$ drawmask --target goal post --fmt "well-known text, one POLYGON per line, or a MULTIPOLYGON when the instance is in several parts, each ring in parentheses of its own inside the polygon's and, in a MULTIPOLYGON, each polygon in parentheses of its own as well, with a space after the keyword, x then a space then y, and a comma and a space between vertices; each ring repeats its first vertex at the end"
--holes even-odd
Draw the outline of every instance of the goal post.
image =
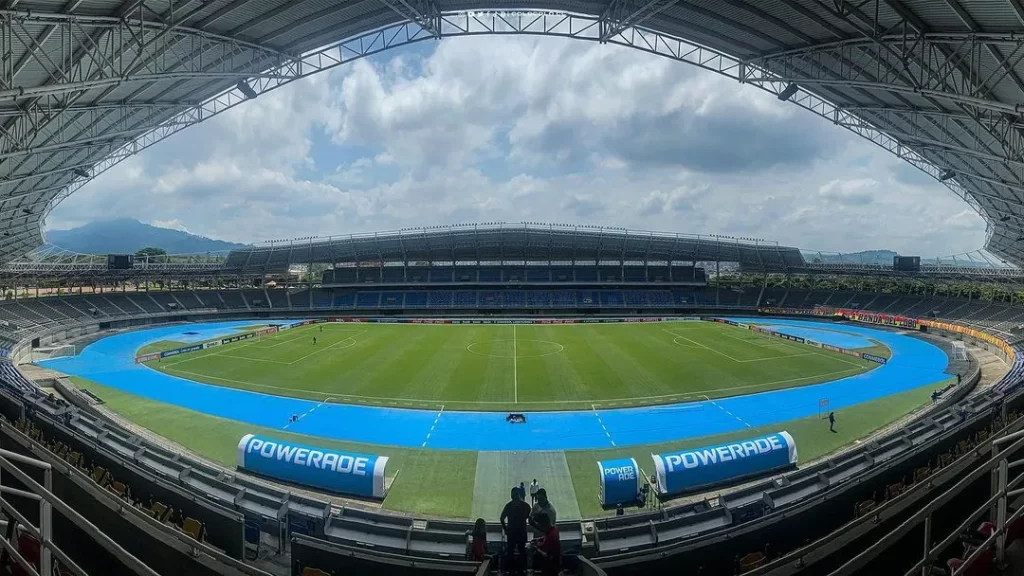
POLYGON ((32 351, 32 357, 33 361, 57 358, 66 357, 72 357, 77 355, 77 345, 60 345, 46 348, 38 348, 32 351))
POLYGON ((953 360, 959 360, 968 361, 969 359, 967 348, 965 343, 961 341, 953 341, 951 344, 951 349, 953 360))

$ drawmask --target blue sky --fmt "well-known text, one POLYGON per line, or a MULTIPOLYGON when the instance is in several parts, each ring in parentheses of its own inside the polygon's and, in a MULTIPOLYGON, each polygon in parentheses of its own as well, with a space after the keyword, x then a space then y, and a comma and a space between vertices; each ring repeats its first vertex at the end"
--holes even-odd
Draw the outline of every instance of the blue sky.
POLYGON ((981 248, 985 225, 979 216, 943 186, 854 135, 774 97, 694 67, 620 47, 560 39, 517 37, 476 37, 415 44, 289 85, 176 135, 98 177, 53 211, 46 223, 50 229, 68 228, 99 218, 129 217, 237 242, 486 221, 594 224, 663 231, 754 236, 811 249, 848 251, 881 248, 933 257, 981 248))

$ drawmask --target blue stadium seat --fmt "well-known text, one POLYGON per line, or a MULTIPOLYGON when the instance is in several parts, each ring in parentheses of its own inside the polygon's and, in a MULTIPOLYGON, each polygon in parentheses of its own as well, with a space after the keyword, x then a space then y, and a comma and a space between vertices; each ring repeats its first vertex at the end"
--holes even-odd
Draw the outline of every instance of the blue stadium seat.
MULTIPOLYGON (((431 308, 448 308, 452 307, 453 301, 453 293, 447 290, 441 291, 434 290, 429 293, 427 306, 431 308)), ((407 298, 407 306, 408 304, 408 296, 407 298)))
POLYGON ((462 308, 477 307, 477 300, 478 292, 476 291, 465 290, 455 291, 453 301, 455 307, 462 308))
POLYGON ((405 292, 404 306, 408 308, 423 308, 427 307, 428 297, 428 292, 422 291, 405 292))
POLYGON ((622 292, 618 291, 600 291, 600 301, 602 306, 607 307, 622 307, 624 303, 622 292))
POLYGON ((525 303, 525 296, 523 291, 515 290, 511 290, 504 293, 504 306, 508 308, 522 308, 525 303))
POLYGON ((380 302, 381 292, 372 291, 370 292, 358 292, 356 300, 356 308, 376 308, 380 307, 380 302))
POLYGON ((551 306, 552 292, 547 290, 532 290, 526 292, 526 303, 528 308, 546 308, 551 306))

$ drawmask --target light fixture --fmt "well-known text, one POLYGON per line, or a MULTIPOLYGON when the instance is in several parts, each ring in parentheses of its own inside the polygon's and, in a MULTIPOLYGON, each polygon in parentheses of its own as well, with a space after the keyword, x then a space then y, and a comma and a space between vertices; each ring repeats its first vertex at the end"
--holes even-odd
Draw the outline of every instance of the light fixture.
POLYGON ((793 83, 789 83, 778 95, 778 99, 781 101, 787 101, 798 92, 799 88, 797 84, 793 83))
POLYGON ((90 178, 90 173, 86 169, 78 167, 80 168, 74 168, 73 171, 74 175, 84 178, 90 178))
POLYGON ((249 100, 257 98, 257 93, 250 87, 246 81, 241 80, 236 84, 236 88, 249 100))
POLYGON ((942 182, 948 181, 956 176, 956 173, 952 169, 948 169, 939 175, 939 180, 942 182))

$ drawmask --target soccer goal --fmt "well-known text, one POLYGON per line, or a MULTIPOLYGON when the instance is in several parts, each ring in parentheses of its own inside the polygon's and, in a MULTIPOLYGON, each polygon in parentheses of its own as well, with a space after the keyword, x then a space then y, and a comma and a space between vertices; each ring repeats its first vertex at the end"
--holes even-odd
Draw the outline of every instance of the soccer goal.
POLYGON ((59 346, 43 348, 38 348, 32 352, 32 361, 56 358, 67 357, 72 357, 77 355, 77 346, 73 345, 63 345, 59 346))
POLYGON ((954 360, 959 360, 968 361, 969 359, 966 344, 961 341, 952 341, 952 355, 954 360))

